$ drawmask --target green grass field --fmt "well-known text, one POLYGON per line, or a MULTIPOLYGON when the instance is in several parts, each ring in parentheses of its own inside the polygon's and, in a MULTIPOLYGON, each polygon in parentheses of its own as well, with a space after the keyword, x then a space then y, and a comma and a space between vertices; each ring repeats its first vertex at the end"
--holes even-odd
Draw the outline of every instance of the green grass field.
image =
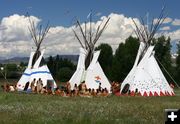
POLYGON ((5 93, 0 90, 0 124, 40 124, 38 123, 47 124, 55 124, 53 123, 61 124, 65 123, 69 124, 73 123, 74 124, 130 124, 163 124, 164 120, 164 109, 169 108, 180 108, 180 90, 176 90, 177 96, 169 97, 120 97, 112 96, 105 98, 101 97, 97 98, 87 98, 75 97, 67 98, 58 96, 46 95, 31 94, 17 93, 5 93))

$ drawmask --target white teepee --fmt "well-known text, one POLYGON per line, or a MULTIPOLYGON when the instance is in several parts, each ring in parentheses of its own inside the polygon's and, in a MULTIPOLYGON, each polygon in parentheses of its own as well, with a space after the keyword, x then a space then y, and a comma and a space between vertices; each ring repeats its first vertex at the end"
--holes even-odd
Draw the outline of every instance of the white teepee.
POLYGON ((78 63, 77 68, 75 72, 71 78, 69 82, 70 82, 72 90, 75 84, 79 85, 82 81, 85 81, 87 88, 96 89, 100 88, 99 87, 99 83, 101 83, 101 87, 104 88, 108 88, 106 89, 110 92, 111 85, 110 84, 101 67, 98 61, 98 56, 99 58, 100 51, 96 51, 93 56, 93 58, 88 68, 87 69, 86 71, 85 68, 85 58, 87 54, 87 51, 85 49, 81 48, 80 49, 80 54, 78 63))
POLYGON ((85 21, 84 27, 84 31, 83 28, 82 28, 80 23, 77 19, 77 26, 80 30, 80 32, 83 38, 83 40, 81 40, 81 39, 73 29, 73 31, 75 35, 81 46, 80 50, 80 54, 76 71, 75 72, 69 81, 71 85, 72 90, 73 89, 75 84, 79 85, 82 81, 85 81, 87 88, 90 88, 95 90, 99 88, 99 84, 101 83, 101 87, 104 88, 105 88, 110 92, 111 85, 110 84, 101 67, 98 61, 98 56, 99 58, 100 51, 94 51, 94 48, 96 43, 100 37, 106 26, 109 21, 109 17, 102 27, 101 26, 103 22, 98 26, 96 32, 93 33, 92 30, 93 32, 91 25, 92 27, 92 13, 89 14, 90 19, 89 24, 89 31, 87 31, 86 23, 85 21))
POLYGON ((121 86, 121 93, 127 84, 129 84, 129 89, 132 95, 138 90, 139 94, 143 96, 159 96, 170 95, 174 95, 173 89, 170 87, 161 70, 154 56, 154 52, 155 53, 153 50, 154 46, 150 46, 142 59, 138 64, 139 59, 139 55, 141 54, 144 44, 143 46, 144 43, 141 42, 139 49, 138 54, 135 61, 134 65, 130 72, 127 76, 123 82, 121 86))
POLYGON ((144 25, 144 22, 139 28, 133 19, 136 27, 136 33, 140 41, 140 45, 139 48, 134 65, 133 67, 123 82, 121 86, 121 91, 120 89, 121 94, 127 93, 128 92, 132 95, 134 95, 135 92, 137 92, 142 96, 161 96, 174 95, 173 89, 170 87, 161 70, 155 58, 154 44, 153 46, 152 43, 152 39, 159 26, 161 25, 164 19, 162 13, 161 14, 157 22, 152 21, 151 30, 148 29, 146 25, 144 25))
MULTIPOLYGON (((53 83, 54 88, 56 88, 57 87, 55 82, 47 66, 44 62, 43 56, 45 51, 45 49, 40 49, 41 44, 49 30, 49 26, 47 24, 47 27, 43 30, 41 25, 39 30, 37 33, 36 28, 34 22, 30 20, 30 16, 29 18, 30 26, 29 28, 32 38, 34 41, 36 46, 36 50, 31 52, 30 57, 28 64, 28 66, 21 77, 17 84, 17 87, 18 91, 23 91, 25 88, 28 81, 29 83, 29 85, 27 89, 30 89, 30 84, 35 78, 36 80, 37 81, 40 77, 41 81, 42 79, 43 87, 47 85, 47 83, 53 83)), ((36 83, 35 84, 36 86, 36 83)))

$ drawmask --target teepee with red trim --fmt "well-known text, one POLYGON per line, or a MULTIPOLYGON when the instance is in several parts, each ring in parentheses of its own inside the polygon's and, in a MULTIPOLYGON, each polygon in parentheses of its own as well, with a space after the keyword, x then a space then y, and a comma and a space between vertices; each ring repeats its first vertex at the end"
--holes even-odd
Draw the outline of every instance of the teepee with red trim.
POLYGON ((133 67, 123 82, 121 86, 121 91, 120 89, 121 94, 124 94, 128 92, 130 94, 134 94, 134 92, 139 92, 137 93, 141 96, 171 96, 175 95, 173 90, 168 83, 161 70, 155 58, 154 44, 153 46, 152 44, 152 40, 155 34, 160 26, 163 22, 165 18, 163 13, 164 9, 164 7, 159 17, 156 21, 153 20, 150 28, 148 28, 147 24, 146 26, 143 19, 142 18, 140 24, 138 24, 133 20, 134 23, 136 28, 135 32, 138 38, 139 38, 140 44, 139 48, 134 65, 133 67))

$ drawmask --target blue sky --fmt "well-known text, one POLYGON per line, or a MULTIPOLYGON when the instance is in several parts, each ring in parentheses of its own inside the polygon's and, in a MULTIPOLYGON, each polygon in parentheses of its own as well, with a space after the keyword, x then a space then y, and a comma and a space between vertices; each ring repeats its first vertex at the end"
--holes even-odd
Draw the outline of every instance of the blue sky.
POLYGON ((130 29, 129 25, 131 25, 131 18, 139 18, 140 16, 144 16, 149 12, 149 21, 154 17, 158 17, 159 14, 165 2, 166 7, 166 11, 168 14, 168 18, 167 23, 163 23, 161 31, 167 36, 170 36, 173 42, 172 43, 173 46, 172 51, 175 51, 176 42, 180 40, 180 0, 0 0, 0 27, 7 27, 6 29, 0 30, 0 40, 5 42, 0 44, 0 49, 1 57, 29 56, 30 49, 29 46, 32 45, 27 27, 28 22, 23 15, 26 15, 27 12, 35 18, 38 25, 40 19, 44 23, 50 20, 51 30, 51 34, 43 44, 47 46, 51 45, 51 50, 46 51, 47 57, 48 55, 65 54, 78 54, 78 49, 77 42, 72 32, 72 27, 74 18, 76 17, 82 21, 85 21, 90 11, 94 13, 93 19, 94 17, 95 25, 98 21, 102 21, 103 16, 106 18, 110 16, 111 18, 111 23, 108 28, 106 34, 105 32, 99 42, 100 43, 110 43, 115 51, 119 43, 124 42, 127 37, 132 34, 132 26, 130 29))
POLYGON ((158 16, 163 4, 165 3, 169 17, 174 18, 180 18, 180 9, 179 4, 180 6, 180 1, 178 0, 125 0, 0 0, 0 18, 16 13, 17 14, 24 14, 28 12, 33 15, 37 16, 43 19, 44 20, 50 20, 51 24, 54 25, 61 25, 68 26, 71 24, 71 20, 76 16, 80 18, 84 19, 91 10, 95 13, 100 13, 103 15, 108 15, 113 12, 114 13, 123 13, 124 15, 134 17, 143 16, 148 12, 150 13, 150 17, 157 16, 158 16))

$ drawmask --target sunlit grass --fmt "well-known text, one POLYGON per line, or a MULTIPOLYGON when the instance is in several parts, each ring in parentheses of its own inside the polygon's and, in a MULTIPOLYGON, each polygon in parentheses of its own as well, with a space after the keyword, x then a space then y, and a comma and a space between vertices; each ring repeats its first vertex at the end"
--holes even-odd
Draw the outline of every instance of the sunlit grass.
MULTIPOLYGON (((30 94, 16 93, 8 93, 0 92, 0 124, 12 124, 10 123, 24 124, 33 123, 31 124, 40 123, 56 123, 60 124, 64 123, 87 124, 107 124, 111 123, 116 124, 130 123, 135 124, 154 124, 163 123, 164 119, 164 108, 180 108, 180 96, 168 97, 120 97, 112 96, 105 98, 101 97, 89 98, 83 98, 79 97, 67 98, 57 96, 45 95, 30 94)), ((175 92, 180 93, 180 89, 175 92)))

